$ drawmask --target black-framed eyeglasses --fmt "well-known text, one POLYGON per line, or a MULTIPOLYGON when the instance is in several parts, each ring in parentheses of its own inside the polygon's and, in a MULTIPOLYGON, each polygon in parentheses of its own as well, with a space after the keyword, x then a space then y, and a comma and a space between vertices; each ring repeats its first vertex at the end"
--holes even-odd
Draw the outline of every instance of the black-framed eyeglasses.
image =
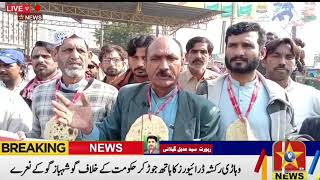
POLYGON ((123 60, 120 58, 106 58, 101 60, 103 61, 101 62, 107 63, 111 63, 112 60, 115 64, 116 63, 121 62, 123 60))

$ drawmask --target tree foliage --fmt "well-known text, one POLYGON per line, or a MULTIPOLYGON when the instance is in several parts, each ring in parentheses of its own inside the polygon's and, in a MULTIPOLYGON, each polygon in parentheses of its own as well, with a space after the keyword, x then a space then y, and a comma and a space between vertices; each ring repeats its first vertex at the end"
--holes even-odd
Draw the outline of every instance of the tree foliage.
MULTIPOLYGON (((104 44, 110 43, 122 46, 125 50, 128 42, 134 37, 141 35, 148 35, 152 34, 152 28, 150 25, 140 24, 119 23, 112 23, 114 24, 105 26, 104 31, 103 45, 104 44)), ((100 43, 101 31, 100 29, 96 29, 94 35, 97 41, 97 45, 101 44, 100 43)))

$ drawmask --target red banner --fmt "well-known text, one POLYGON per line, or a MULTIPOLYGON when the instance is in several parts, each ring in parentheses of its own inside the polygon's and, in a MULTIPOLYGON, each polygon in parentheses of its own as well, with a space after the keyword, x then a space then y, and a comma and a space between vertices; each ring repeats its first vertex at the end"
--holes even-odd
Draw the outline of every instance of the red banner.
POLYGON ((70 155, 74 154, 81 154, 85 155, 92 154, 101 154, 105 155, 114 154, 120 155, 118 154, 135 155, 140 155, 144 154, 143 143, 144 142, 69 142, 69 153, 70 155))
POLYGON ((213 145, 211 144, 160 144, 160 154, 213 154, 213 145))
POLYGON ((31 11, 31 5, 29 4, 7 4, 6 7, 6 12, 10 12, 25 13, 30 13, 31 11))

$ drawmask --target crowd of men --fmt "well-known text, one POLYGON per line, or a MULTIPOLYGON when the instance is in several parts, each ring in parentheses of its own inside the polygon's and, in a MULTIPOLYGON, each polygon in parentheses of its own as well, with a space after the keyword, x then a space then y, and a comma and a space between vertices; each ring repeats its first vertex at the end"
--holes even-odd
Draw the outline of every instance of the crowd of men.
POLYGON ((139 135, 148 127, 154 127, 165 136, 150 133, 144 134, 144 140, 196 141, 194 140, 212 141, 256 140, 263 141, 292 140, 320 140, 319 124, 320 118, 320 92, 312 87, 296 82, 292 74, 303 71, 304 59, 303 45, 299 39, 281 38, 271 33, 266 33, 257 22, 240 22, 227 28, 225 39, 225 58, 226 72, 209 70, 208 64, 212 59, 213 45, 207 38, 198 36, 190 39, 186 45, 184 54, 182 45, 175 39, 164 36, 158 37, 141 35, 130 40, 126 48, 113 44, 105 44, 97 56, 92 52, 83 38, 75 34, 61 34, 54 43, 39 41, 33 47, 30 57, 35 77, 28 81, 25 77, 26 62, 22 52, 12 49, 0 50, 0 94, 1 100, 0 129, 19 134, 20 139, 29 138, 47 139, 46 130, 49 123, 63 124, 70 128, 70 135, 78 129, 77 140, 127 140, 139 135))

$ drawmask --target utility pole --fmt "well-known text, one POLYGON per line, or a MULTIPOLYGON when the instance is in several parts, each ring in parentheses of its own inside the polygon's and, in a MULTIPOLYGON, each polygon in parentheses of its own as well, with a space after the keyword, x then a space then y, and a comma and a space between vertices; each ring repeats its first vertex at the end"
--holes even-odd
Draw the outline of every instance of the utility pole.
POLYGON ((101 31, 100 44, 100 48, 102 48, 104 44, 103 42, 104 40, 104 25, 102 20, 101 22, 101 31))
POLYGON ((293 25, 295 26, 292 26, 291 34, 292 38, 296 38, 297 30, 297 26, 293 25))
POLYGON ((222 29, 221 38, 220 43, 221 41, 220 46, 220 53, 223 54, 225 50, 225 46, 224 48, 225 44, 225 37, 226 31, 225 33, 226 29, 226 21, 224 20, 222 24, 222 29))
POLYGON ((237 16, 237 2, 232 2, 232 10, 231 21, 231 25, 234 24, 235 20, 237 16))

